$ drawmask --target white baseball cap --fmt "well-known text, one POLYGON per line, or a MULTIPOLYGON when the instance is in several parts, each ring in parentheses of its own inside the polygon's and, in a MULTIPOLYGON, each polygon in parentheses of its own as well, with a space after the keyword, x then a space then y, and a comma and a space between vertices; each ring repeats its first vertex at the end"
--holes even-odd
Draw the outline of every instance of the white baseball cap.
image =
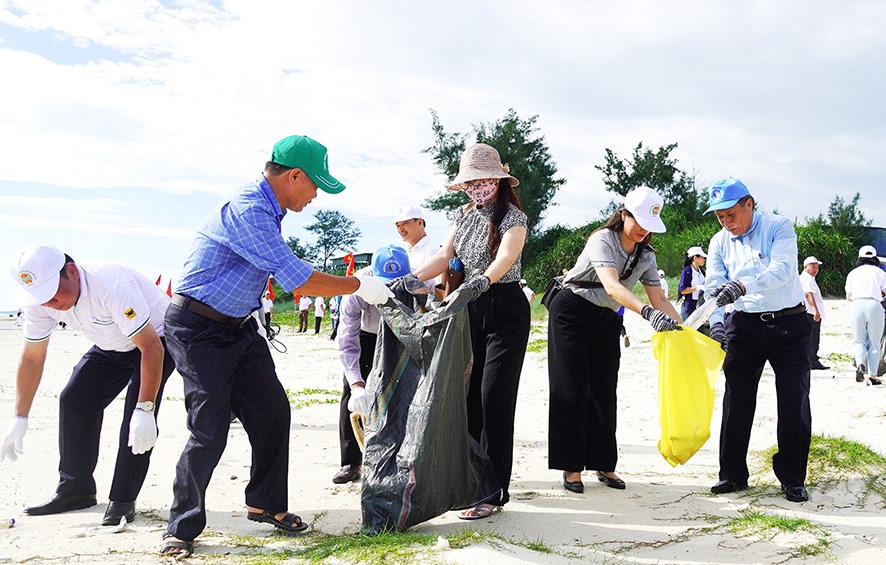
POLYGON ((413 206, 405 206, 398 209, 395 219, 390 223, 393 224, 400 222, 407 221, 411 219, 425 219, 420 208, 413 206))
POLYGON ((645 230, 655 233, 662 233, 666 231, 666 228, 660 217, 661 210, 663 206, 663 199, 657 192, 645 187, 640 187, 631 191, 626 195, 624 203, 625 209, 631 213, 639 225, 645 230))
POLYGON ((661 269, 659 269, 658 272, 659 277, 665 277, 665 271, 661 269))
POLYGON ((698 246, 691 246, 687 251, 687 257, 691 257, 698 256, 707 257, 706 253, 703 251, 702 247, 698 246))
POLYGON ((860 248, 858 254, 858 258, 866 257, 868 258, 873 257, 877 257, 877 252, 876 248, 870 245, 865 245, 860 248))
POLYGON ((22 308, 47 302, 58 292, 60 273, 66 262, 64 253, 52 246, 30 246, 21 251, 13 260, 9 273, 19 286, 19 290, 16 297, 16 306, 22 308))
POLYGON ((822 262, 818 260, 815 256, 809 256, 804 260, 803 265, 804 267, 809 265, 812 264, 823 264, 822 262))

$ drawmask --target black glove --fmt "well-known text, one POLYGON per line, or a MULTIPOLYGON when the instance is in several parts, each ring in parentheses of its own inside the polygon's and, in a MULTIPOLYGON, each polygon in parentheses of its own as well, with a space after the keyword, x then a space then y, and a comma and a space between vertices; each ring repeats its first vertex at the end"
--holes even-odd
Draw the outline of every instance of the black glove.
POLYGON ((733 303, 739 298, 745 294, 745 289, 738 282, 730 281, 722 284, 711 292, 711 297, 716 298, 717 304, 720 307, 733 303))
POLYGON ((644 305, 641 311, 641 314, 643 318, 650 322, 655 331, 659 332, 664 331, 672 331, 680 329, 677 322, 667 314, 661 311, 655 309, 649 305, 644 305))
POLYGON ((718 342, 723 350, 723 351, 727 351, 727 342, 728 340, 724 325, 722 322, 718 322, 711 325, 709 334, 710 338, 718 342))
POLYGON ((471 292, 474 296, 474 298, 478 297, 490 287, 490 280, 485 276, 479 276, 474 278, 473 278, 462 285, 459 289, 465 292, 471 292))

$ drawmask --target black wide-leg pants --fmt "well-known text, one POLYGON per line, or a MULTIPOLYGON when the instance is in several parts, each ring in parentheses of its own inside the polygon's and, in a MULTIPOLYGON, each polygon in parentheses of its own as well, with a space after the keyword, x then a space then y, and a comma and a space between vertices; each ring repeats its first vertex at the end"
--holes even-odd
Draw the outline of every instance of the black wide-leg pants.
POLYGON ((550 391, 549 414, 549 468, 570 471, 595 470, 607 472, 615 471, 618 457, 616 437, 617 411, 617 385, 621 351, 619 341, 622 319, 613 310, 597 306, 568 289, 564 289, 554 298, 549 311, 548 344, 548 360, 550 391))

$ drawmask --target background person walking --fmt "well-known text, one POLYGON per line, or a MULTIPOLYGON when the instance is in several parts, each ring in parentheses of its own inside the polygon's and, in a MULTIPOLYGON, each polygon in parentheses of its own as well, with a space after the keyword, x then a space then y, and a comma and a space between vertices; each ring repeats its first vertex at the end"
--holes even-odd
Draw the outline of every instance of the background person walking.
POLYGON ((866 376, 869 384, 880 385, 881 381, 876 375, 878 370, 881 356, 880 345, 884 329, 884 310, 881 302, 886 292, 886 272, 880 269, 876 250, 873 246, 867 245, 859 249, 857 265, 847 276, 845 287, 847 299, 852 301, 851 312, 851 322, 853 333, 853 351, 856 367, 856 382, 864 382, 866 376))

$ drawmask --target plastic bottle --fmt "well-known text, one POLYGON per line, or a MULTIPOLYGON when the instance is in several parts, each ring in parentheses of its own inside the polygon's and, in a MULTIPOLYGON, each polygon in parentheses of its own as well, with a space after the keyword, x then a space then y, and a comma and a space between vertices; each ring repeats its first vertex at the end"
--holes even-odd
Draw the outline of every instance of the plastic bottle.
POLYGON ((15 524, 15 519, 13 518, 3 518, 5 519, 0 519, 0 529, 7 529, 13 527, 15 524))

